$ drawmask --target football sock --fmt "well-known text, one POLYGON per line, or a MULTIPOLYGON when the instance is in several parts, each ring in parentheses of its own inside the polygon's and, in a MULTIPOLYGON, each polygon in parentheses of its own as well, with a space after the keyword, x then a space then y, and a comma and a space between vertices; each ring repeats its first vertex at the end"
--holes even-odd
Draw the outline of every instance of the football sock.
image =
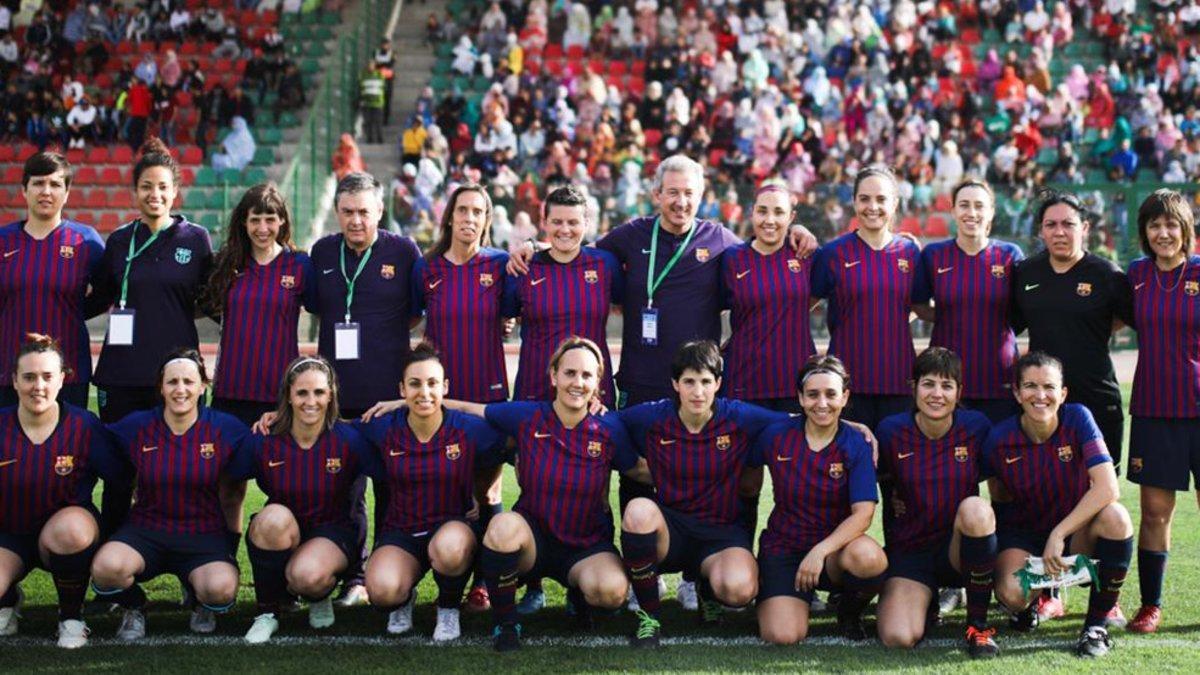
POLYGON ((515 599, 518 582, 518 569, 521 551, 505 552, 496 551, 484 545, 482 549, 481 564, 491 604, 494 620, 497 625, 514 624, 517 620, 515 608, 515 599))
POLYGON ((630 578, 634 593, 640 608, 652 616, 657 617, 660 610, 660 599, 658 585, 657 554, 657 532, 641 534, 621 530, 621 541, 624 565, 630 578))
POLYGON ((1099 582, 1092 585, 1085 622, 1085 627, 1104 626, 1107 615, 1117 603, 1121 587, 1127 574, 1132 555, 1133 541, 1132 537, 1121 540, 1115 540, 1099 537, 1095 543, 1094 554, 1098 561, 1099 582))
POLYGON ((967 597, 967 623, 977 628, 984 628, 987 623, 987 614, 993 590, 997 550, 997 535, 993 533, 984 537, 970 537, 965 535, 961 536, 960 555, 967 597))
POLYGON ((98 542, 94 542, 84 550, 71 554, 49 553, 49 566, 59 599, 59 620, 82 620, 82 611, 88 585, 91 561, 99 546, 98 542))
POLYGON ((1168 551, 1155 551, 1139 548, 1137 554, 1139 570, 1139 583, 1141 598, 1141 605, 1146 606, 1160 606, 1165 569, 1168 557, 1168 551))

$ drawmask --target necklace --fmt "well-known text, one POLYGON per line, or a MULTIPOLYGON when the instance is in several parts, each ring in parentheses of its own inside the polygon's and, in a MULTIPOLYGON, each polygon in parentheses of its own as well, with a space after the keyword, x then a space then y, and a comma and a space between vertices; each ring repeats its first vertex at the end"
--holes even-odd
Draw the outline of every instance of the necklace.
POLYGON ((1182 280, 1186 271, 1187 265, 1187 260, 1186 257, 1181 267, 1174 284, 1169 287, 1164 287, 1161 280, 1159 271, 1156 266, 1154 272, 1154 278, 1159 289, 1165 292, 1172 292, 1178 287, 1182 280))

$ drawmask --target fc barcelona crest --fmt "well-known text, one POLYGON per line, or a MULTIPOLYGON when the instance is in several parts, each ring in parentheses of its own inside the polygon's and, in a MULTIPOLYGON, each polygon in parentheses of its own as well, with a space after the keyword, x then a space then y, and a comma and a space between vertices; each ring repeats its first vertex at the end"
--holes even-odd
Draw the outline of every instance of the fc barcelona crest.
POLYGON ((1200 282, 1194 281, 1186 281, 1184 284, 1184 292, 1189 296, 1195 296, 1200 295, 1200 282))
POLYGON ((327 473, 334 474, 340 473, 342 469, 342 458, 327 458, 325 466, 327 473))
POLYGON ((836 480, 840 480, 845 475, 844 464, 840 462, 830 463, 828 472, 831 479, 836 480))
POLYGON ((455 461, 461 456, 460 444, 451 444, 445 447, 445 453, 448 460, 455 461))
POLYGON ((68 455, 64 456, 57 456, 55 461, 54 470, 57 475, 61 476, 65 476, 73 472, 74 466, 73 456, 68 455))
POLYGON ((1082 282, 1077 285, 1076 292, 1080 297, 1086 297, 1091 295, 1092 291, 1092 284, 1088 283, 1082 283, 1082 282))
POLYGON ((589 457, 594 458, 600 457, 603 451, 602 443, 598 441, 589 441, 587 447, 587 453, 589 457))
POLYGON ((1057 447, 1057 454, 1060 461, 1065 462, 1070 462, 1073 457, 1073 451, 1071 445, 1057 447))
POLYGON ((900 259, 897 261, 898 269, 903 273, 908 273, 910 270, 910 262, 906 259, 900 259))
POLYGON ((594 284, 598 282, 598 270, 584 270, 584 279, 586 283, 590 284, 594 284))
POLYGON ((282 288, 287 289, 291 289, 295 287, 295 275, 282 275, 280 279, 280 284, 282 288))
POLYGON ((727 450, 731 447, 731 439, 730 435, 719 435, 716 439, 716 445, 717 449, 722 451, 727 450))
POLYGON ((177 263, 181 265, 185 265, 189 263, 192 258, 192 252, 189 248, 179 247, 175 249, 174 258, 177 263))
POLYGON ((203 443, 200 445, 199 454, 204 459, 210 459, 214 457, 216 453, 214 443, 203 443))
POLYGON ((1130 473, 1140 473, 1143 468, 1143 461, 1141 457, 1130 458, 1129 465, 1129 469, 1130 473))
POLYGON ((383 279, 391 279, 395 277, 395 266, 392 264, 382 264, 380 270, 380 274, 383 279))
POLYGON ((956 446, 954 449, 954 457, 957 462, 964 463, 968 461, 969 457, 969 451, 967 446, 956 446))
POLYGON ((706 247, 698 247, 695 251, 695 256, 697 261, 701 262, 705 262, 709 259, 710 255, 710 250, 706 247))
POLYGON ((486 288, 491 287, 494 283, 494 279, 493 274, 489 273, 481 273, 479 276, 479 282, 481 286, 486 288))
POLYGON ((789 258, 787 261, 787 265, 790 272, 797 273, 801 271, 801 262, 794 258, 789 258))
POLYGON ((73 259, 75 255, 75 247, 67 245, 61 245, 59 251, 60 257, 64 259, 73 259))
POLYGON ((998 279, 1002 279, 1006 276, 1005 267, 1002 265, 991 265, 991 272, 992 276, 998 279))

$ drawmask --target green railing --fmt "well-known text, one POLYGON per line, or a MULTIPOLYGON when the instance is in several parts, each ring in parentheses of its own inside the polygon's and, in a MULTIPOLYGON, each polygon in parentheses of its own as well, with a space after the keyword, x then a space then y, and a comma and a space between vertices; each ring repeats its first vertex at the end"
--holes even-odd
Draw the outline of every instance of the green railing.
POLYGON ((341 133, 353 133, 357 111, 356 101, 360 78, 366 63, 387 28, 392 11, 398 0, 363 0, 357 24, 340 38, 334 51, 329 57, 294 155, 284 174, 281 187, 291 207, 293 220, 296 225, 294 237, 300 245, 306 245, 312 234, 313 224, 320 212, 325 182, 332 172, 331 159, 341 133))

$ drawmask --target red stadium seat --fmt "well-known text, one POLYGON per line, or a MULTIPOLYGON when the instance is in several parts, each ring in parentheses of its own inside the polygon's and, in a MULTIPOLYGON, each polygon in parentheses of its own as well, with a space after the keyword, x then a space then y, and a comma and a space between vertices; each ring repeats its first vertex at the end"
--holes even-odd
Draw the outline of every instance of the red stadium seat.
POLYGON ((183 164, 192 165, 198 165, 203 162, 204 156, 200 148, 194 145, 188 145, 183 148, 181 160, 183 164))
POLYGON ((112 166, 108 166, 103 168, 100 173, 97 182, 102 185, 111 186, 119 185, 123 182, 120 170, 116 167, 112 166))
POLYGON ((21 190, 6 190, 0 191, 0 206, 7 208, 23 208, 27 205, 21 190))
POLYGON ((949 236, 949 229, 947 217, 941 214, 931 214, 926 220, 924 232, 925 236, 933 238, 943 238, 949 236))
POLYGON ((23 171, 22 166, 8 166, 4 168, 3 181, 5 185, 19 185, 22 179, 23 171))
POLYGON ((17 161, 24 162, 38 152, 37 147, 31 144, 25 143, 20 145, 17 151, 17 161))
POLYGON ((75 173, 73 179, 73 183, 77 185, 91 185, 99 182, 97 172, 95 168, 91 166, 81 166, 75 173))
POLYGON ((948 194, 940 194, 935 197, 933 208, 934 211, 941 212, 952 212, 952 197, 948 194))
POLYGON ((120 227, 121 223, 119 215, 110 211, 102 214, 99 220, 96 224, 98 231, 105 234, 113 232, 120 227))
POLYGON ((129 209, 133 208, 133 197, 130 189, 124 188, 120 188, 109 191, 109 196, 108 203, 111 208, 124 209, 129 209))
POLYGON ((233 71, 233 64, 232 60, 225 58, 221 58, 216 60, 213 66, 213 72, 220 74, 225 74, 233 71))
POLYGON ((109 162, 109 150, 107 146, 99 146, 88 149, 86 156, 86 160, 88 164, 103 164, 109 162))
POLYGON ((81 149, 71 149, 66 152, 65 156, 70 163, 77 166, 84 163, 86 156, 85 150, 81 149))
POLYGON ((0 212, 0 224, 6 224, 14 222, 23 218, 23 215, 18 212, 10 211, 0 212))
POLYGON ((617 60, 618 61, 612 61, 609 65, 609 74, 620 78, 625 75, 628 71, 626 62, 617 60))
POLYGON ((631 74, 638 77, 644 77, 646 66, 646 62, 642 59, 637 59, 632 62, 630 69, 631 74))
POLYGON ((915 235, 920 235, 921 231, 921 227, 920 218, 913 216, 909 216, 904 218, 900 221, 899 228, 899 232, 909 233, 915 235))
POLYGON ((585 54, 584 48, 579 45, 573 45, 566 50, 567 57, 571 59, 582 59, 585 54))
POLYGON ((564 72, 564 63, 560 60, 547 60, 545 63, 545 72, 550 76, 554 78, 558 78, 562 76, 564 72))
POLYGON ((132 164, 133 158, 133 151, 129 146, 121 144, 113 147, 111 153, 111 162, 118 164, 132 164))
POLYGON ((547 59, 558 59, 563 57, 563 50, 560 44, 556 43, 548 43, 544 49, 544 57, 547 59))
POLYGON ((0 144, 0 163, 12 161, 15 157, 16 153, 15 149, 11 145, 5 144, 0 144))
POLYGON ((96 209, 102 209, 108 206, 107 190, 101 188, 89 190, 84 200, 84 204, 87 208, 96 209))
POLYGON ((116 44, 116 54, 119 56, 125 56, 133 54, 135 51, 136 46, 134 42, 126 40, 124 40, 116 44))
POLYGON ((192 185, 195 180, 195 170, 189 167, 182 167, 180 170, 180 179, 181 185, 185 186, 192 185))
POLYGON ((541 73, 542 67, 540 62, 536 60, 532 60, 524 62, 524 67, 526 72, 535 77, 539 76, 541 73))
POLYGON ((646 149, 657 149, 662 140, 663 134, 660 130, 654 129, 646 129, 644 130, 646 149))
POLYGON ((599 74, 603 74, 609 71, 608 61, 597 58, 592 58, 587 62, 593 73, 599 74))

